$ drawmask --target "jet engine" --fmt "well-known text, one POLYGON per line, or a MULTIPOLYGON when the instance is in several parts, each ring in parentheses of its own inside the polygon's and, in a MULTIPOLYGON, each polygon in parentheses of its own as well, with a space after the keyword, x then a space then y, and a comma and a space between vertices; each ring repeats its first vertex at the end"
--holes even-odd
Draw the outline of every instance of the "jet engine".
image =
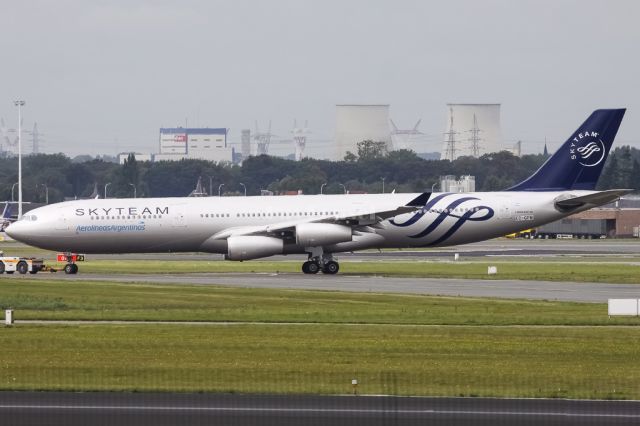
POLYGON ((238 261, 247 260, 270 256, 283 253, 283 240, 276 238, 264 236, 236 236, 227 238, 228 251, 225 259, 238 261))
POLYGON ((306 247, 314 247, 347 242, 352 240, 352 231, 350 227, 338 224, 318 223, 305 223, 296 225, 296 240, 297 244, 306 247))

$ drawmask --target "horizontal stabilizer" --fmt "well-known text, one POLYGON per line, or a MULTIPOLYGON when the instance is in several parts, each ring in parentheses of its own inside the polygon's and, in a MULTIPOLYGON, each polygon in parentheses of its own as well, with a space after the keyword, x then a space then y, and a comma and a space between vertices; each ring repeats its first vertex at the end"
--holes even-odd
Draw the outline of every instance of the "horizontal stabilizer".
POLYGON ((634 191, 631 189, 613 189, 599 192, 583 196, 558 200, 555 203, 557 208, 563 211, 568 211, 586 206, 590 208, 592 207, 604 205, 612 202, 624 195, 634 191))

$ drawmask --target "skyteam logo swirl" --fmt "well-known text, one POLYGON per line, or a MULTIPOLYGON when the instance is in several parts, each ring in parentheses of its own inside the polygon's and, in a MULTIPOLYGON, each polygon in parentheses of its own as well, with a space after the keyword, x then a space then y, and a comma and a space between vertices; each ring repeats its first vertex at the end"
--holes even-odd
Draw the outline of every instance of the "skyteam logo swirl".
MULTIPOLYGON (((463 203, 470 201, 479 200, 479 198, 466 196, 450 202, 445 207, 434 209, 439 214, 430 224, 421 231, 415 234, 408 236, 412 238, 422 238, 428 236, 438 229, 446 226, 450 224, 449 228, 438 238, 427 245, 437 245, 445 241, 455 234, 467 221, 486 221, 492 218, 495 213, 493 209, 487 206, 474 206, 467 209, 460 207, 463 203), (451 224, 449 220, 447 224, 443 224, 447 218, 453 218, 457 220, 451 224)), ((394 220, 389 221, 391 224, 398 227, 407 227, 416 223, 428 212, 433 209, 442 200, 456 194, 446 193, 437 196, 427 202, 423 208, 403 223, 399 223, 394 220)))
POLYGON ((570 146, 570 155, 572 160, 577 160, 580 165, 587 167, 592 167, 601 163, 606 156, 606 148, 601 139, 598 139, 599 134, 596 132, 583 132, 585 133, 580 133, 572 139, 570 146))

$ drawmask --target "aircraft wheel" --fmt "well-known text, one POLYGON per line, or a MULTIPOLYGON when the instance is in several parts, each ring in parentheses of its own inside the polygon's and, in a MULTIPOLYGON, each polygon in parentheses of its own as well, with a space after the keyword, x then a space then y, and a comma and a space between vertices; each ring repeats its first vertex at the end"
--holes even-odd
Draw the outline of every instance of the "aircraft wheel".
POLYGON ((314 274, 318 273, 320 269, 319 265, 315 262, 309 262, 307 269, 309 274, 314 274))
POLYGON ((306 274, 308 274, 309 273, 308 268, 308 264, 311 263, 307 261, 302 264, 302 272, 306 274))
POLYGON ((322 270, 323 273, 332 275, 337 273, 339 270, 339 266, 338 262, 334 261, 330 261, 325 264, 323 269, 322 270))
POLYGON ((64 270, 65 274, 74 274, 74 264, 69 263, 64 266, 64 270))
POLYGON ((28 267, 27 263, 23 262, 19 262, 17 265, 16 270, 17 270, 19 274, 23 275, 27 273, 29 268, 28 267))

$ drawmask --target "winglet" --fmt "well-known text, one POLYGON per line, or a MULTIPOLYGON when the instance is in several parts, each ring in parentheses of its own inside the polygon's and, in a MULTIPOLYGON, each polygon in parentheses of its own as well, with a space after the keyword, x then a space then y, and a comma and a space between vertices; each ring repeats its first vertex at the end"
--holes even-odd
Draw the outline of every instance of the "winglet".
POLYGON ((423 193, 405 205, 407 206, 418 207, 422 207, 426 205, 429 200, 431 193, 430 192, 427 192, 423 193))

